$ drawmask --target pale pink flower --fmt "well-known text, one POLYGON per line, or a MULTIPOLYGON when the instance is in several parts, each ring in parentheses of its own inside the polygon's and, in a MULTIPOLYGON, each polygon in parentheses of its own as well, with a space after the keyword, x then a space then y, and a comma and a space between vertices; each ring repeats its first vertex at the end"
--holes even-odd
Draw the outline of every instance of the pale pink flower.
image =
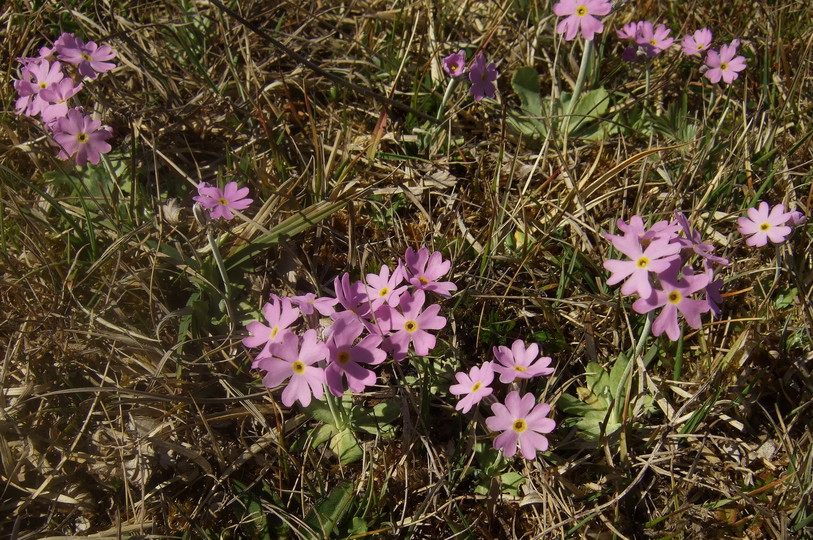
POLYGON ((636 43, 642 46, 649 56, 655 56, 672 45, 674 39, 669 37, 670 29, 660 23, 656 28, 651 21, 642 21, 638 26, 635 38, 636 43))
POLYGON ((443 58, 443 66, 445 71, 452 77, 457 77, 461 75, 465 72, 466 54, 464 50, 461 50, 456 53, 453 53, 443 58))
POLYGON ((564 34, 564 38, 569 41, 575 39, 576 35, 580 30, 585 40, 593 40, 595 33, 603 32, 603 24, 595 15, 602 16, 609 14, 612 8, 612 3, 607 0, 563 0, 553 5, 553 11, 558 17, 567 17, 557 24, 557 33, 564 34))
POLYGON ((400 311, 388 306, 381 307, 389 312, 388 319, 394 332, 389 338, 389 343, 391 347, 394 360, 401 361, 406 357, 409 344, 412 343, 416 354, 420 356, 427 356, 436 343, 436 337, 426 330, 438 330, 444 328, 446 324, 446 318, 439 316, 440 306, 436 304, 431 305, 424 309, 425 295, 424 290, 418 290, 413 294, 406 292, 400 297, 400 311))
POLYGON ((68 78, 63 78, 62 80, 39 92, 39 96, 48 103, 41 109, 41 118, 47 125, 66 115, 68 110, 68 100, 82 89, 82 83, 75 85, 72 79, 68 78))
POLYGON ((289 298, 281 298, 276 295, 271 295, 271 302, 265 303, 262 310, 268 325, 258 321, 250 322, 246 327, 250 335, 244 338, 242 342, 246 347, 253 348, 263 346, 263 350, 257 357, 256 364, 261 357, 273 354, 272 347, 282 342, 286 334, 291 333, 290 326, 300 317, 300 311, 292 303, 289 298))
POLYGON ((629 295, 636 293, 645 298, 649 297, 652 291, 652 287, 649 278, 649 272, 659 274, 668 268, 672 262, 679 258, 680 245, 665 239, 654 240, 644 250, 637 235, 626 235, 622 237, 613 239, 613 245, 632 260, 626 261, 611 259, 604 261, 604 267, 613 273, 607 281, 607 285, 614 285, 626 279, 621 289, 622 294, 629 295))
POLYGON ((329 297, 318 297, 313 293, 307 293, 303 295, 290 297, 292 304, 298 307, 303 315, 309 315, 313 314, 315 309, 322 315, 328 317, 334 314, 335 310, 334 306, 338 303, 338 299, 329 297))
POLYGON ((458 372, 454 374, 458 384, 451 385, 449 389, 453 395, 465 395, 458 402, 455 408, 465 414, 476 404, 480 402, 484 397, 492 394, 493 390, 490 386, 494 377, 493 362, 485 362, 479 367, 472 367, 468 374, 463 372, 458 372))
POLYGON ((424 247, 416 252, 409 246, 405 254, 405 267, 407 271, 406 278, 416 288, 435 293, 448 298, 458 288, 454 283, 449 281, 442 282, 436 281, 448 273, 451 267, 451 262, 442 258, 442 254, 437 251, 430 254, 428 249, 424 247))
POLYGON ((16 103, 16 110, 18 114, 24 114, 30 116, 35 116, 40 113, 49 103, 40 96, 41 92, 60 82, 64 77, 60 63, 56 61, 52 63, 43 59, 26 65, 21 69, 22 79, 13 83, 20 96, 16 103))
POLYGON ((500 383, 510 383, 517 379, 526 379, 544 375, 549 375, 554 372, 554 368, 549 367, 552 359, 544 356, 539 357, 540 350, 538 344, 534 343, 526 347, 523 340, 517 339, 513 343, 510 349, 504 346, 494 347, 493 352, 495 358, 499 364, 494 364, 494 371, 500 374, 500 383))
POLYGON ((80 38, 75 37, 71 34, 63 34, 54 44, 60 60, 73 64, 81 75, 90 79, 95 79, 101 73, 109 71, 115 68, 115 63, 107 62, 116 56, 115 51, 108 45, 97 45, 93 40, 86 43, 80 38))
POLYGON ((738 73, 747 67, 744 56, 735 56, 739 45, 739 40, 734 39, 730 45, 722 45, 719 52, 712 50, 708 51, 705 62, 709 69, 705 71, 704 75, 711 83, 717 83, 722 79, 725 83, 729 84, 738 78, 738 73))
POLYGON ((738 231, 744 235, 752 235, 745 240, 748 246, 765 246, 769 240, 776 244, 784 242, 792 231, 791 227, 785 225, 792 217, 791 213, 785 211, 784 205, 778 204, 771 209, 767 202, 762 201, 757 208, 748 208, 747 213, 748 217, 739 217, 738 222, 738 231))
POLYGON ((106 141, 112 134, 108 126, 102 126, 100 121, 85 115, 80 109, 76 108, 67 111, 66 116, 57 119, 53 129, 53 137, 60 150, 58 157, 63 160, 74 156, 78 165, 82 166, 89 162, 93 164, 99 163, 101 155, 110 151, 111 147, 106 141))
POLYGON ((233 219, 234 215, 230 210, 236 210, 240 211, 246 209, 254 200, 247 197, 249 191, 249 187, 238 188, 237 182, 231 182, 227 183, 223 190, 215 186, 211 186, 205 182, 201 182, 198 186, 198 195, 193 197, 196 202, 200 203, 202 207, 208 210, 212 219, 223 218, 227 220, 233 219))
POLYGON ((400 264, 390 276, 390 268, 386 265, 382 265, 379 274, 369 273, 366 277, 366 292, 373 311, 385 304, 392 306, 397 305, 400 297, 407 288, 406 286, 398 286, 404 281, 403 268, 400 264))
POLYGON ((328 365, 325 371, 327 385, 332 394, 338 397, 342 395, 345 389, 341 381, 344 376, 351 391, 360 393, 376 382, 376 374, 360 364, 376 365, 386 360, 386 352, 379 348, 383 339, 380 335, 369 334, 356 344, 356 339, 360 336, 364 329, 363 325, 357 319, 342 319, 334 323, 331 329, 330 337, 327 341, 328 353, 328 365))
POLYGON ((281 400, 286 407, 292 406, 294 402, 299 401, 302 406, 308 406, 313 398, 322 399, 324 392, 325 373, 324 369, 315 365, 327 357, 328 349, 324 343, 319 342, 315 330, 311 329, 304 333, 300 348, 299 337, 293 333, 286 333, 282 342, 274 348, 273 355, 257 359, 256 367, 267 372, 263 379, 263 384, 269 388, 274 388, 286 380, 290 381, 282 393, 281 400))
POLYGON ((708 49, 710 46, 712 39, 712 32, 707 28, 703 28, 685 36, 681 42, 681 49, 684 54, 691 56, 700 56, 700 53, 708 49))
POLYGON ((538 451, 546 451, 549 445, 548 440, 543 434, 550 433, 555 428, 556 422, 547 416, 551 409, 550 405, 545 403, 536 404, 536 399, 532 394, 528 393, 521 397, 517 391, 512 391, 506 396, 505 403, 493 403, 492 408, 493 416, 486 418, 486 425, 492 431, 503 431, 494 439, 494 448, 502 451, 506 458, 514 457, 518 444, 523 457, 528 460, 534 459, 538 451))
POLYGON ((701 314, 709 311, 710 307, 708 301, 689 298, 690 295, 705 288, 709 283, 709 274, 692 275, 691 271, 685 271, 682 281, 677 278, 681 267, 675 264, 660 274, 659 279, 663 290, 653 290, 650 296, 640 298, 633 303, 633 308, 636 312, 644 314, 663 306, 663 309, 653 323, 652 328, 653 335, 658 336, 665 332, 672 341, 677 341, 680 335, 680 327, 678 321, 678 313, 682 314, 690 327, 697 329, 701 327, 701 314))

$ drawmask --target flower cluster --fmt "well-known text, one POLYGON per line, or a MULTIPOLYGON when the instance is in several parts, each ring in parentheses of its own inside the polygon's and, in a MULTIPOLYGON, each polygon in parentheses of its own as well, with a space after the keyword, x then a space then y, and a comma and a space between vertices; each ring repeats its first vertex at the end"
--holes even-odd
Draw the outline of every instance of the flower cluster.
POLYGON ((657 222, 647 229, 641 217, 633 215, 628 224, 619 219, 617 223, 623 235, 603 234, 617 250, 627 256, 629 260, 608 259, 603 266, 613 274, 606 282, 610 285, 624 282, 620 290, 623 295, 639 295, 638 299, 632 305, 634 311, 644 314, 663 307, 652 327, 653 334, 657 336, 665 332, 671 340, 676 341, 681 334, 677 315, 682 314, 689 326, 696 329, 701 326, 701 315, 709 311, 716 315, 720 313, 722 279, 715 279, 716 266, 728 266, 728 260, 713 254, 714 246, 703 242, 702 233, 693 229, 684 215, 677 212, 673 220, 657 222), (701 268, 694 268, 693 263, 699 264, 701 268))
POLYGON ((198 186, 198 194, 192 198, 209 212, 210 218, 215 219, 222 218, 226 220, 231 220, 234 216, 231 210, 245 210, 254 200, 248 197, 249 191, 249 187, 238 188, 237 182, 228 182, 222 190, 215 186, 211 186, 206 182, 200 182, 198 186))
POLYGON ((622 29, 617 31, 618 38, 625 40, 631 40, 634 44, 627 47, 622 54, 622 58, 628 61, 634 61, 641 57, 653 57, 658 55, 671 46, 675 40, 669 36, 671 31, 663 23, 656 26, 651 21, 638 21, 628 23, 622 27, 622 29))
POLYGON ((254 357, 252 367, 266 371, 263 383, 270 389, 289 381, 281 396, 284 406, 291 406, 296 400, 306 407, 313 397, 322 399, 324 383, 333 395, 340 396, 348 389, 354 392, 362 392, 377 381, 377 375, 371 368, 383 363, 389 354, 394 361, 402 361, 411 351, 420 356, 427 356, 437 343, 433 332, 445 328, 446 318, 439 315, 440 305, 428 302, 427 292, 448 298, 457 287, 453 282, 439 280, 451 269, 451 262, 444 260, 439 252, 430 253, 426 247, 415 251, 409 247, 394 271, 384 264, 378 274, 368 274, 365 281, 351 282, 347 273, 334 279, 334 297, 318 297, 313 293, 287 298, 272 295, 271 301, 263 306, 265 322, 255 321, 247 325, 249 336, 242 340, 246 347, 263 349, 254 357), (329 318, 329 324, 322 326, 319 315, 329 318))
POLYGON ((115 65, 109 61, 117 55, 109 45, 99 45, 91 41, 87 43, 70 33, 64 33, 54 42, 53 47, 41 47, 38 56, 17 59, 22 65, 20 79, 14 81, 14 87, 17 92, 16 113, 40 118, 51 135, 53 144, 59 148, 58 158, 65 159, 74 157, 78 165, 84 165, 88 162, 98 164, 101 155, 110 151, 111 147, 106 141, 112 134, 110 128, 102 125, 100 121, 84 113, 81 107, 70 108, 68 103, 83 87, 83 79, 95 80, 100 74, 114 69, 115 65))
POLYGON ((747 209, 747 217, 739 217, 738 222, 738 232, 749 237, 745 240, 747 245, 760 247, 766 245, 769 240, 774 244, 783 243, 792 232, 791 226, 798 226, 806 223, 806 216, 797 210, 786 212, 783 204, 778 204, 771 208, 767 202, 761 201, 758 207, 747 209))
MULTIPOLYGON (((480 101, 485 97, 494 98, 496 94, 496 81, 499 75, 496 68, 496 64, 492 62, 488 64, 484 54, 477 54, 471 66, 468 70, 468 78, 471 83, 470 93, 476 101, 480 101)), ((456 53, 451 54, 443 59, 444 70, 451 76, 455 78, 462 76, 466 71, 466 54, 464 50, 461 50, 456 53)))
MULTIPOLYGON (((450 387, 450 392, 454 395, 461 396, 455 408, 466 414, 485 397, 493 393, 492 383, 496 372, 501 383, 510 384, 519 379, 529 379, 553 373, 554 369, 550 367, 551 357, 539 356, 540 350, 537 344, 526 345, 522 340, 515 340, 510 349, 504 346, 494 347, 493 352, 495 359, 474 367, 468 372, 456 372, 455 377, 458 382, 450 387)), ((506 396, 504 403, 496 402, 491 405, 492 415, 486 419, 486 425, 492 431, 503 431, 494 439, 494 448, 503 451, 504 455, 509 458, 515 455, 518 443, 524 459, 534 459, 537 451, 546 451, 549 443, 543 434, 551 432, 555 426, 555 421, 546 417, 550 411, 550 405, 542 403, 537 404, 534 395, 528 392, 522 396, 515 389, 506 396)))

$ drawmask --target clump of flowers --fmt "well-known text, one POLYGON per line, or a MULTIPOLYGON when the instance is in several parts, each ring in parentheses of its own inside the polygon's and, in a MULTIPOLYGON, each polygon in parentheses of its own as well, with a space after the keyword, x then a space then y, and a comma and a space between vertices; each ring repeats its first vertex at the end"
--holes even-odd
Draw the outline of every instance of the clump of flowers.
POLYGON ((82 79, 96 79, 99 74, 112 70, 116 65, 110 61, 117 55, 109 45, 98 45, 93 41, 86 42, 70 33, 64 33, 54 43, 54 47, 41 47, 39 56, 18 58, 18 62, 22 65, 19 79, 14 81, 14 87, 18 94, 15 106, 17 114, 40 118, 51 137, 52 144, 58 148, 58 157, 62 159, 74 158, 77 164, 81 166, 87 163, 98 164, 101 155, 110 151, 111 147, 106 141, 112 134, 112 130, 90 115, 85 114, 81 106, 71 108, 69 104, 83 87, 82 79))
POLYGON ((799 211, 786 212, 783 204, 778 204, 772 208, 767 202, 763 201, 757 207, 747 209, 747 217, 739 217, 738 222, 738 231, 746 237, 746 245, 760 247, 765 245, 770 241, 775 244, 783 243, 791 233, 793 229, 788 224, 796 226, 803 224, 806 220, 805 216, 799 211))
POLYGON ((642 217, 632 216, 629 223, 618 219, 618 228, 625 234, 621 235, 606 234, 602 235, 629 260, 611 259, 605 260, 604 267, 612 273, 607 283, 611 285, 624 281, 621 290, 622 295, 637 295, 641 297, 633 303, 633 311, 643 314, 662 308, 652 327, 653 334, 657 336, 665 333, 673 342, 680 337, 679 314, 683 317, 691 328, 701 328, 701 314, 711 311, 718 316, 720 311, 722 281, 715 277, 716 267, 729 265, 727 260, 714 254, 714 246, 703 241, 701 233, 692 228, 687 218, 681 213, 676 213, 671 221, 660 221, 646 229, 642 217))
POLYGON ((248 197, 249 191, 249 187, 238 188, 237 183, 233 181, 226 184, 222 190, 215 186, 211 186, 205 182, 200 182, 198 186, 198 194, 192 198, 209 212, 211 218, 214 219, 222 218, 226 220, 231 220, 234 216, 232 210, 240 211, 246 209, 254 200, 248 197))
POLYGON ((556 31, 560 34, 564 34, 564 38, 569 41, 574 39, 580 31, 585 40, 593 40, 595 34, 603 31, 603 23, 595 16, 606 16, 612 9, 612 3, 608 0, 563 0, 553 5, 554 14, 565 18, 558 23, 556 31))
POLYGON ((313 398, 322 399, 325 383, 332 395, 341 396, 347 391, 362 392, 377 381, 376 368, 389 358, 398 363, 410 355, 428 356, 436 345, 435 332, 446 327, 446 318, 439 315, 441 305, 431 303, 428 294, 447 296, 457 288, 452 282, 437 281, 450 270, 451 264, 438 252, 430 253, 426 247, 415 251, 410 248, 394 270, 384 265, 379 273, 367 274, 367 282, 351 281, 348 273, 336 277, 334 281, 335 297, 319 297, 312 293, 289 298, 274 296, 262 308, 266 322, 254 321, 247 324, 248 336, 241 342, 248 348, 263 347, 253 360, 252 367, 267 371, 263 381, 270 389, 289 381, 282 395, 283 404, 290 407, 296 400, 306 407, 313 398), (317 312, 328 319, 320 321, 317 312))
POLYGON ((462 75, 468 71, 468 79, 471 84, 469 91, 475 101, 480 101, 485 97, 494 98, 496 95, 496 81, 499 76, 495 62, 487 62, 485 55, 481 53, 476 55, 470 67, 466 69, 466 54, 464 50, 461 50, 456 53, 451 54, 443 59, 444 70, 454 79, 458 79, 462 75))
POLYGON ((623 29, 617 31, 617 35, 620 39, 633 41, 635 44, 627 47, 622 54, 622 58, 627 61, 636 61, 640 57, 653 57, 658 55, 670 47, 674 42, 674 38, 669 36, 671 30, 663 24, 654 25, 651 21, 643 21, 629 22, 621 28, 623 29))

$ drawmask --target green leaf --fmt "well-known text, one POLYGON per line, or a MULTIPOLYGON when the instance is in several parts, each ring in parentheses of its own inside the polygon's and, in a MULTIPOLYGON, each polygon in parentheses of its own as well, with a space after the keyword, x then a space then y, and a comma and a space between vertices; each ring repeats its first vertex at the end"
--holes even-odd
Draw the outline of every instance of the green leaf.
POLYGON ((312 430, 311 434, 312 436, 312 448, 315 448, 327 442, 334 436, 338 434, 338 430, 331 424, 321 424, 312 430))
POLYGON ((338 457, 341 464, 344 465, 358 461, 362 458, 363 452, 357 441, 355 436, 350 429, 344 429, 339 432, 330 439, 329 445, 331 449, 338 457))
POLYGON ((305 518, 305 522, 319 533, 319 538, 327 538, 331 534, 347 511, 349 509, 354 497, 354 484, 348 481, 344 481, 335 487, 326 498, 314 506, 305 518))
POLYGON ((366 409, 359 406, 354 406, 351 412, 351 427, 355 430, 361 431, 371 435, 390 434, 395 428, 390 424, 401 415, 400 399, 394 398, 378 404, 371 409, 366 409))
POLYGON ((524 476, 516 472, 508 472, 500 476, 501 485, 501 489, 503 493, 515 496, 519 496, 519 489, 521 485, 525 480, 524 476))
POLYGON ((523 111, 529 115, 539 117, 543 115, 542 103, 540 96, 541 92, 538 73, 534 68, 525 66, 518 69, 514 72, 511 82, 512 87, 519 98, 523 111))

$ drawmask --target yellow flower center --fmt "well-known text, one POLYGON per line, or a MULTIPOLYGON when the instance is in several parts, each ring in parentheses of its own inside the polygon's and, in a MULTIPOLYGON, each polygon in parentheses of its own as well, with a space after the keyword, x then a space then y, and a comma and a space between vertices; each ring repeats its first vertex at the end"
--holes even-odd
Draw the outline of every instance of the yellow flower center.
POLYGON ((725 71, 728 69, 729 65, 727 62, 722 62, 720 65, 720 69, 723 71, 725 71))
POLYGON ((300 375, 304 372, 306 367, 304 363, 298 360, 293 363, 292 368, 293 372, 300 375))
POLYGON ((673 291, 668 294, 668 300, 670 303, 677 304, 681 301, 682 297, 681 293, 677 291, 673 291))
POLYGON ((222 198, 218 198, 218 202, 220 205, 224 205, 224 206, 229 204, 229 202, 227 199, 220 197, 222 198))
POLYGON ((764 232, 764 231, 768 231, 771 227, 770 223, 765 222, 760 225, 760 230, 764 232))
POLYGON ((474 384, 471 390, 471 392, 475 392, 479 390, 482 386, 482 382, 478 382, 474 384))
POLYGON ((384 287, 379 291, 378 296, 381 298, 385 297, 388 293, 389 295, 390 290, 388 287, 384 287))
POLYGON ((92 57, 89 55, 85 53, 81 53, 81 57, 85 60, 88 61, 92 61, 92 57))
POLYGON ((459 67, 457 63, 451 63, 449 66, 450 71, 455 72, 457 71, 459 67))
POLYGON ((88 135, 83 132, 79 132, 76 137, 78 142, 85 144, 88 140, 88 135))
POLYGON ((276 325, 271 329, 270 335, 270 339, 274 339, 278 333, 279 331, 279 327, 280 326, 276 325))
POLYGON ((416 321, 412 320, 407 320, 404 324, 404 330, 408 332, 409 333, 413 333, 418 329, 418 325, 416 321))
POLYGON ((513 422, 513 423, 512 427, 515 432, 520 433, 524 432, 527 428, 527 424, 525 420, 523 419, 518 419, 513 422))
POLYGON ((649 40, 650 45, 654 46, 657 45, 657 41, 653 38, 649 40))
POLYGON ((521 366, 514 366, 515 371, 520 372, 525 372, 527 371, 525 367, 521 366))
POLYGON ((350 355, 348 351, 344 350, 343 350, 338 353, 337 358, 337 362, 342 365, 343 365, 350 361, 350 355))
POLYGON ((699 50, 702 50, 704 46, 704 44, 702 43, 697 43, 696 47, 698 51, 699 50))
POLYGON ((421 284, 425 285, 430 282, 429 281, 429 280, 422 276, 421 276, 417 278, 421 284))
POLYGON ((645 269, 647 268, 650 261, 647 257, 642 256, 636 261, 636 265, 638 268, 645 269))
POLYGON ((39 85, 39 86, 41 89, 45 89, 47 86, 48 85, 44 82, 40 82, 39 85))
POLYGON ((582 5, 578 6, 575 12, 578 16, 582 17, 586 15, 587 15, 588 11, 587 7, 585 5, 582 5))

